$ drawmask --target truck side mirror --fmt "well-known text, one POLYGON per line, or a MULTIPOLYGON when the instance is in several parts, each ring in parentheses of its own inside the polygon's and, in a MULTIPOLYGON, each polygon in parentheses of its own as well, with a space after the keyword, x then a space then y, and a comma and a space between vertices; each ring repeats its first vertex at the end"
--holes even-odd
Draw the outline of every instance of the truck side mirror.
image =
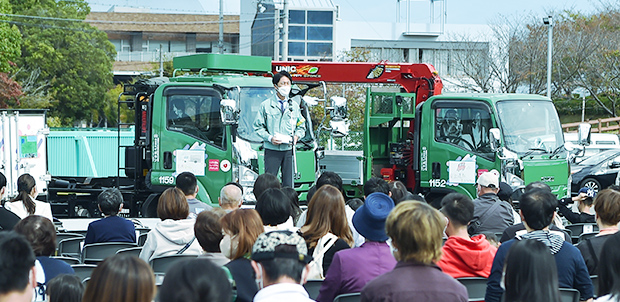
POLYGON ((500 129, 498 128, 493 128, 489 130, 489 138, 490 146, 492 151, 495 152, 499 149, 500 141, 500 129))
POLYGON ((578 127, 578 143, 581 145, 588 145, 590 144, 590 140, 591 126, 589 123, 580 123, 578 127))
POLYGON ((349 127, 350 125, 348 120, 344 120, 336 121, 332 120, 331 122, 330 120, 330 127, 332 130, 332 135, 335 137, 340 137, 347 136, 349 132, 349 127))
POLYGON ((332 108, 331 115, 331 119, 336 121, 345 120, 346 120, 348 115, 347 108, 347 102, 345 98, 341 97, 333 96, 335 97, 331 97, 331 110, 332 108))
POLYGON ((229 99, 222 99, 220 104, 220 108, 221 118, 223 124, 226 125, 236 124, 238 121, 238 112, 236 108, 236 104, 235 100, 229 99))

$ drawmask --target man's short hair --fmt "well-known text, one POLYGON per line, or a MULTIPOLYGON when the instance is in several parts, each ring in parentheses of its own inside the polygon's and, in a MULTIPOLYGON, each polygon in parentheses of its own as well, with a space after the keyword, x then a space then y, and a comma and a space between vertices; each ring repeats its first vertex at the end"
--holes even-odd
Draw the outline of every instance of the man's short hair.
POLYGON ((234 206, 232 207, 237 207, 242 201, 243 196, 242 195, 242 190, 240 190, 236 185, 230 184, 228 184, 223 187, 222 188, 220 192, 220 202, 223 204, 228 204, 234 206))
POLYGON ((288 72, 283 70, 277 73, 273 76, 272 83, 275 85, 277 85, 282 77, 284 76, 287 77, 292 83, 292 76, 288 72))
POLYGON ((276 226, 285 222, 291 217, 291 202, 287 195, 279 189, 271 188, 265 191, 257 200, 255 209, 260 215, 264 225, 276 226))
POLYGON ((6 186, 7 182, 7 180, 5 176, 1 171, 0 173, 0 189, 1 189, 6 186))
POLYGON ((5 295, 12 292, 23 291, 27 286, 30 281, 30 270, 34 267, 36 258, 27 240, 22 236, 14 232, 0 232, 0 295, 5 295))
POLYGON ((387 182, 381 178, 376 177, 372 177, 363 185, 364 193, 365 197, 373 193, 378 192, 385 193, 383 194, 389 195, 390 191, 390 190, 389 186, 387 182))
POLYGON ((467 226, 469 222, 473 219, 474 213, 474 203, 466 196, 462 194, 458 193, 450 193, 443 198, 441 203, 442 207, 440 211, 447 216, 450 221, 459 225, 463 226, 467 226))
POLYGON ((221 218, 217 214, 211 211, 202 211, 197 215, 196 220, 194 226, 194 230, 195 236, 204 251, 213 253, 220 252, 220 248, 219 245, 223 237, 222 228, 219 219, 221 218))
POLYGON ((541 230, 550 225, 552 221, 555 210, 558 205, 558 203, 555 195, 543 189, 535 189, 524 193, 520 200, 520 209, 525 221, 529 227, 535 230, 541 230))
POLYGON ((324 171, 326 172, 322 172, 321 176, 317 179, 316 183, 316 187, 318 191, 323 185, 327 184, 331 185, 335 187, 340 191, 343 192, 343 183, 342 179, 337 173, 330 171, 324 171))
POLYGON ((551 187, 547 184, 541 181, 536 181, 528 184, 524 189, 525 192, 528 192, 536 189, 540 189, 545 190, 549 192, 551 192, 551 187))
POLYGON ((186 196, 194 194, 196 190, 197 184, 197 179, 195 175, 193 173, 189 172, 181 172, 176 178, 176 187, 180 189, 186 196))
POLYGON ((109 188, 103 190, 98 196, 97 201, 98 199, 98 204, 103 214, 108 216, 113 215, 117 215, 120 209, 120 207, 123 202, 123 197, 119 189, 115 188, 109 188))

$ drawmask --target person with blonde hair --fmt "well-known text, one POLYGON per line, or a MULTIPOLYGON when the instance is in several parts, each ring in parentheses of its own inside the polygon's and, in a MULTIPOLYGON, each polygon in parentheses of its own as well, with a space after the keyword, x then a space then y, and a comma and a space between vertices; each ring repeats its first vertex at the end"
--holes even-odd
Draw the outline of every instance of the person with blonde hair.
POLYGON ((144 261, 134 256, 119 254, 107 258, 95 268, 87 285, 82 301, 95 302, 149 302, 153 301, 156 291, 154 274, 150 266, 144 261))
POLYGON ((231 212, 222 217, 220 221, 224 236, 220 243, 220 249, 223 254, 231 260, 224 267, 229 270, 234 280, 237 287, 237 302, 247 302, 252 301, 258 290, 255 280, 256 279, 254 271, 249 260, 253 245, 260 234, 264 232, 262 220, 257 211, 253 209, 240 209, 231 212))
POLYGON ((177 188, 169 188, 163 192, 159 199, 157 210, 158 217, 162 220, 148 233, 146 241, 140 254, 140 258, 148 262, 156 257, 179 254, 188 255, 194 255, 198 256, 202 253, 202 249, 194 233, 194 227, 195 219, 189 219, 189 206, 182 191, 177 188))
POLYGON ((469 300, 466 288, 456 280, 441 271, 435 263, 441 258, 442 235, 446 222, 441 213, 427 204, 415 201, 405 201, 398 204, 389 214, 386 221, 386 233, 392 239, 393 254, 398 262, 393 270, 372 280, 361 291, 361 301, 441 301, 445 302, 458 301, 464 302, 469 300))
POLYGON ((577 246, 584 259, 590 275, 597 275, 597 270, 602 248, 606 240, 613 234, 618 233, 618 224, 620 221, 620 192, 612 189, 605 189, 598 193, 594 201, 594 207, 596 215, 596 222, 599 227, 599 232, 596 236, 580 242, 577 246))
POLYGON ((345 212, 345 204, 344 199, 341 193, 336 187, 329 185, 322 185, 313 196, 309 203, 307 213, 307 218, 305 223, 298 232, 303 237, 314 260, 311 264, 310 279, 323 279, 331 264, 335 253, 341 250, 350 248, 354 244, 353 237, 348 224, 345 212))

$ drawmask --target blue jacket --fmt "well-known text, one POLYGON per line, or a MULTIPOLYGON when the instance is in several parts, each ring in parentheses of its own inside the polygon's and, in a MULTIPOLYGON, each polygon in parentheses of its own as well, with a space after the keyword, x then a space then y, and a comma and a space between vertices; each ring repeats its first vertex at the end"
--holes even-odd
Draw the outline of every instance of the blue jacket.
POLYGON ((136 243, 136 236, 134 224, 130 221, 124 218, 115 215, 113 216, 109 216, 96 221, 91 222, 88 227, 85 239, 84 244, 107 242, 125 242, 136 243))
MULTIPOLYGON (((581 300, 586 300, 593 297, 593 287, 586 265, 582 256, 578 249, 565 241, 557 254, 554 255, 557 267, 559 284, 559 288, 573 288, 579 290, 581 296, 581 300)), ((488 279, 485 302, 500 302, 504 291, 500 286, 505 259, 508 250, 517 239, 512 239, 503 243, 498 249, 494 259, 490 275, 488 279)))

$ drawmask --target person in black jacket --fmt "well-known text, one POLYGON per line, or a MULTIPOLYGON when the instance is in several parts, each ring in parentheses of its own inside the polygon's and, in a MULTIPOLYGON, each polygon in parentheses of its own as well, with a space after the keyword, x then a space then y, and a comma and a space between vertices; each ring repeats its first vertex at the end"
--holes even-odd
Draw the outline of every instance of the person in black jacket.
POLYGON ((558 205, 558 210, 569 222, 574 223, 596 223, 595 215, 590 214, 590 210, 593 204, 593 201, 596 196, 596 192, 592 189, 588 188, 581 188, 578 195, 574 197, 567 197, 559 200, 558 205), (578 207, 579 213, 573 212, 567 205, 576 201, 578 202, 578 207))
MULTIPOLYGON (((15 225, 20 221, 20 217, 15 214, 3 206, 0 206, 0 231, 6 230, 8 231, 12 230, 15 225)), ((6 190, 6 186, 7 180, 4 174, 0 171, 0 199, 1 201, 6 190)))

